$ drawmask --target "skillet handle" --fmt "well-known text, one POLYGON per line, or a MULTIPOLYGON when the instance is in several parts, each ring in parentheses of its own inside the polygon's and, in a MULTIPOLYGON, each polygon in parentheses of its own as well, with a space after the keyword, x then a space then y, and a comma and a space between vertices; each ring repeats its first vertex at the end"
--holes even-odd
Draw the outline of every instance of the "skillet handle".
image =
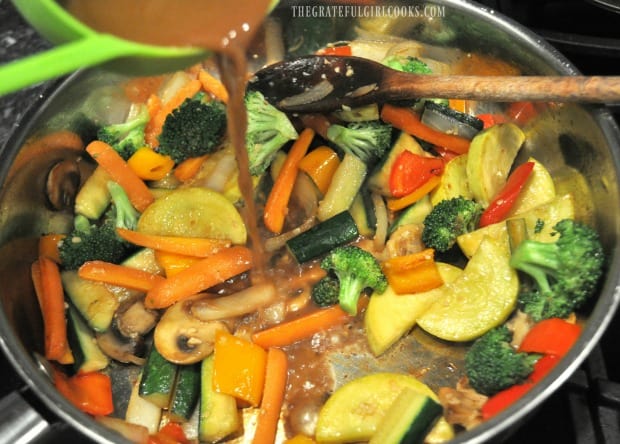
POLYGON ((51 431, 51 427, 47 420, 40 414, 36 410, 19 391, 13 391, 0 400, 0 442, 5 443, 30 443, 39 442, 47 433, 51 431))

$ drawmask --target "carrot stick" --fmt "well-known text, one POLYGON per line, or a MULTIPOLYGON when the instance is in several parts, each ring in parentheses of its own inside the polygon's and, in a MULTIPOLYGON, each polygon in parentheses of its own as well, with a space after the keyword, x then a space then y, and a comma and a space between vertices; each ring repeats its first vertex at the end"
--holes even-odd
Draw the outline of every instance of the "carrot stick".
POLYGON ((422 123, 418 115, 412 110, 408 108, 397 107, 386 103, 382 108, 381 113, 382 120, 403 131, 435 145, 439 146, 460 154, 466 153, 469 149, 470 141, 462 137, 438 131, 422 123))
POLYGON ((78 270, 78 275, 82 278, 106 283, 122 287, 146 292, 159 282, 165 280, 161 276, 138 269, 102 261, 86 261, 78 270))
POLYGON ((120 237, 133 244, 157 250, 197 257, 207 257, 231 245, 230 240, 204 238, 200 238, 173 236, 153 235, 121 228, 117 228, 117 232, 120 237))
POLYGON ((180 106, 187 98, 191 98, 199 92, 202 86, 200 81, 197 79, 193 79, 179 89, 173 97, 165 103, 163 103, 158 111, 150 120, 145 130, 145 137, 147 142, 155 149, 159 145, 158 138, 161 133, 164 123, 167 117, 172 111, 180 106))
POLYGON ((286 346, 303 339, 308 338, 317 333, 343 323, 352 317, 342 310, 339 305, 335 305, 328 308, 321 309, 294 319, 254 333, 251 338, 253 342, 265 348, 286 346))
POLYGON ((314 130, 307 128, 301 132, 298 138, 293 144, 281 169, 266 202, 264 210, 264 222, 266 227, 274 233, 281 233, 288 208, 289 201, 297 175, 299 163, 306 153, 315 134, 314 130))
POLYGON ((288 363, 286 353, 279 348, 268 348, 265 381, 260 409, 257 419, 255 434, 252 443, 255 444, 273 444, 275 439, 285 393, 288 373, 288 363))
POLYGON ((153 202, 154 198, 144 181, 140 179, 117 152, 109 145, 103 142, 97 140, 90 143, 85 149, 93 158, 111 177, 116 182, 124 189, 133 205, 138 211, 142 212, 153 202))
POLYGON ((227 91, 223 83, 218 79, 205 70, 201 70, 198 75, 198 78, 201 83, 202 87, 206 92, 211 94, 217 99, 224 103, 228 103, 229 96, 227 91))
POLYGON ((189 158, 183 161, 177 165, 173 172, 175 178, 182 182, 184 182, 192 178, 199 172, 202 165, 208 156, 207 154, 202 156, 189 158))
POLYGON ((57 263, 61 262, 58 244, 67 235, 61 234, 49 234, 41 236, 39 243, 39 256, 44 256, 48 257, 57 263))
POLYGON ((185 269, 157 284, 146 293, 145 305, 149 308, 164 308, 222 282, 250 269, 252 264, 252 253, 247 247, 235 246, 216 253, 197 262, 185 269))
POLYGON ((40 256, 31 268, 31 274, 34 286, 40 304, 44 326, 44 354, 47 359, 62 362, 67 359, 67 352, 69 348, 67 337, 64 294, 62 285, 60 272, 57 264, 51 259, 45 256, 40 256))

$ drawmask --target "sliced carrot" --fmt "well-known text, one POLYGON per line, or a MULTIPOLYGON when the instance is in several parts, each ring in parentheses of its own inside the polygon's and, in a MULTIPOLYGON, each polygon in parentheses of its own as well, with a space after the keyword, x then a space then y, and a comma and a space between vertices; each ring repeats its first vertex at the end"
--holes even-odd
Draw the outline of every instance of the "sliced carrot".
POLYGON ((441 176, 431 175, 429 179, 423 184, 411 193, 410 194, 400 198, 395 198, 387 199, 387 205, 390 210, 395 211, 408 207, 419 200, 440 184, 441 176))
POLYGON ((344 323, 352 317, 338 305, 333 306, 315 311, 297 318, 254 333, 251 338, 253 342, 265 348, 286 346, 301 340, 309 338, 315 334, 344 323))
POLYGON ((173 173, 176 179, 182 182, 184 182, 194 177, 199 172, 202 165, 206 159, 207 159, 208 155, 204 155, 202 156, 189 158, 183 161, 176 166, 173 173))
POLYGON ((106 283, 122 287, 146 292, 159 282, 165 279, 161 276, 134 268, 102 261, 87 261, 78 270, 78 275, 82 278, 106 283))
POLYGON ((198 293, 250 269, 252 265, 252 253, 247 247, 235 246, 218 252, 195 263, 186 269, 160 282, 147 292, 145 304, 148 308, 165 308, 179 301, 198 293))
POLYGON ((149 121, 145 128, 145 142, 149 145, 153 147, 157 146, 158 143, 157 138, 157 134, 153 131, 155 131, 154 124, 155 118, 159 113, 163 105, 160 97, 155 94, 151 94, 146 102, 149 115, 149 121))
POLYGON ((170 277, 187 268, 201 259, 201 258, 194 256, 189 256, 175 253, 171 253, 160 250, 155 250, 155 259, 159 266, 164 269, 166 277, 170 277))
POLYGON ((144 146, 138 149, 127 161, 128 164, 138 177, 144 180, 161 180, 174 168, 175 162, 170 156, 159 154, 149 147, 144 146))
POLYGON ((337 153, 328 146, 321 146, 314 149, 304 156, 299 165, 299 169, 307 173, 316 185, 320 192, 324 195, 328 188, 334 173, 340 163, 337 153))
POLYGON ((48 234, 40 237, 39 243, 39 256, 45 256, 53 260, 54 262, 59 263, 61 262, 59 250, 58 245, 60 241, 67 236, 63 234, 48 234))
POLYGON ((64 294, 59 267, 53 260, 45 256, 40 256, 31 268, 31 275, 41 310, 44 327, 44 352, 46 359, 53 360, 63 363, 68 359, 68 350, 70 350, 67 339, 67 335, 64 294))
POLYGON ((113 147, 101 141, 96 140, 90 143, 85 149, 93 158, 125 191, 132 204, 138 211, 142 212, 154 201, 154 197, 144 181, 140 179, 113 147))
POLYGON ((382 269, 390 285, 397 294, 407 294, 423 292, 439 287, 444 283, 434 259, 434 249, 426 249, 420 252, 403 256, 398 256, 387 260, 382 263, 382 269))
POLYGON ((288 211, 288 204, 298 172, 299 163, 306 153, 314 137, 315 133, 312 129, 305 128, 293 144, 269 194, 267 201, 265 205, 263 218, 266 227, 273 233, 280 233, 283 227, 285 218, 288 211))
POLYGON ((260 404, 265 383, 265 374, 267 359, 267 352, 259 346, 249 341, 233 335, 223 330, 218 330, 215 335, 212 388, 217 392, 227 394, 256 406, 260 404))
POLYGON ((199 70, 198 78, 201 83, 203 89, 217 99, 224 103, 228 103, 229 97, 228 92, 222 82, 211 74, 205 70, 199 70))
POLYGON ((159 145, 158 138, 161 133, 164 123, 168 115, 177 108, 188 98, 195 96, 200 90, 202 86, 200 81, 197 79, 193 79, 180 88, 172 98, 166 102, 162 104, 158 111, 151 118, 145 130, 145 137, 147 142, 151 147, 155 148, 159 145))
POLYGON ((267 352, 267 357, 263 395, 257 420, 256 429, 252 443, 255 444, 273 444, 275 440, 277 429, 285 394, 288 374, 288 360, 285 352, 277 348, 269 348, 267 352))
POLYGON ((382 107, 381 114, 382 120, 407 133, 432 144, 440 146, 457 153, 461 154, 466 153, 469 149, 470 141, 462 137, 438 131, 422 123, 419 116, 412 109, 386 104, 382 107))
POLYGON ((116 230, 120 237, 133 244, 140 246, 168 252, 198 257, 207 257, 231 245, 231 241, 220 239, 185 237, 156 235, 120 228, 116 230))

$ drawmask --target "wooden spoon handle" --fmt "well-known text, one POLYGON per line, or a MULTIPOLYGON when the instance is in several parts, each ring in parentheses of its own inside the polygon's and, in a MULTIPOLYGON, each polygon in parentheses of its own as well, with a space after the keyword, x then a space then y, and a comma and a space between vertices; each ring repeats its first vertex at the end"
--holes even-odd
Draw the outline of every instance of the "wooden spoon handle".
POLYGON ((620 102, 620 76, 458 76, 419 75, 414 77, 395 72, 383 80, 383 86, 387 96, 392 99, 397 98, 430 97, 467 99, 502 102, 521 101, 538 101, 585 102, 608 103, 620 102))

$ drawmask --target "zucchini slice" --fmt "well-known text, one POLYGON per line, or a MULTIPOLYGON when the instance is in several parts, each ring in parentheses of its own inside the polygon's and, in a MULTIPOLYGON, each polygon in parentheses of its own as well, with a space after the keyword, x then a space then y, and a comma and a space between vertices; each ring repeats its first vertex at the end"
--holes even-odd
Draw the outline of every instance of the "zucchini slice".
POLYGON ((426 395, 416 391, 409 387, 405 387, 387 411, 368 444, 399 444, 403 443, 412 444, 423 443, 427 434, 442 415, 443 409, 441 405, 426 395))
POLYGON ((360 235, 356 224, 349 211, 344 211, 316 225, 309 230, 302 233, 286 242, 287 248, 299 263, 302 263, 320 256, 334 248, 352 241, 360 235))
POLYGON ((232 396, 227 394, 215 392, 212 387, 213 369, 213 354, 202 361, 201 368, 201 378, 200 411, 199 418, 198 435, 200 442, 217 442, 240 430, 242 423, 238 409, 236 399, 232 396))
POLYGON ((176 422, 187 422, 190 418, 198 402, 200 395, 200 364, 193 364, 191 365, 183 365, 179 366, 178 372, 169 410, 169 415, 172 420, 176 422))
POLYGON ((101 370, 107 367, 109 363, 109 359, 101 350, 97 344, 94 334, 80 314, 74 306, 70 305, 67 312, 67 337, 74 359, 73 369, 77 372, 89 372, 101 370))
POLYGON ((119 305, 118 298, 102 283, 80 278, 77 271, 71 270, 61 272, 61 277, 64 289, 70 300, 84 318, 90 327, 96 332, 104 332, 110 327, 115 313, 119 305))
POLYGON ((157 350, 154 345, 150 351, 144 366, 139 388, 139 396, 161 408, 167 408, 170 404, 171 399, 178 368, 177 364, 172 363, 166 360, 157 350))

